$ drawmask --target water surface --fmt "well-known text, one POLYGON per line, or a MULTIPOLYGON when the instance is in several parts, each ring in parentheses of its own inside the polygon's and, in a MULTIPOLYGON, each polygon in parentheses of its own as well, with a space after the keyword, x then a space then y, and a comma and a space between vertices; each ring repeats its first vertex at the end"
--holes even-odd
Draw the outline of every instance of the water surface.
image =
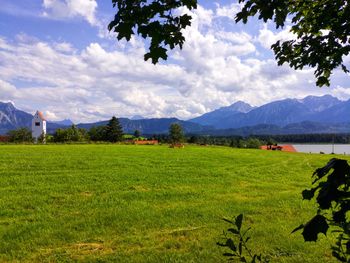
POLYGON ((318 153, 322 152, 326 154, 330 154, 333 152, 336 154, 343 154, 350 155, 350 144, 334 144, 334 146, 331 144, 293 144, 293 145, 297 152, 312 153, 318 153))

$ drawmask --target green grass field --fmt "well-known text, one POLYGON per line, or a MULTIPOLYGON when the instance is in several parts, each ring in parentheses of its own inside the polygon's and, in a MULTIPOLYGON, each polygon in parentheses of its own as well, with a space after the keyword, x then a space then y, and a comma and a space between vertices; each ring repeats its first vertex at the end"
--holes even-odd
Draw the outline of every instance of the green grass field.
POLYGON ((236 149, 221 147, 199 147, 189 146, 183 149, 171 149, 165 146, 80 145, 56 145, 38 146, 32 145, 4 146, 0 147, 0 262, 70 262, 74 261, 95 262, 224 262, 223 250, 215 245, 220 240, 221 232, 229 226, 220 218, 234 216, 244 212, 245 224, 252 227, 252 246, 254 251, 268 254, 273 262, 333 262, 330 249, 333 237, 322 237, 319 243, 304 243, 300 233, 290 234, 293 229, 311 217, 315 210, 314 202, 302 201, 300 192, 311 185, 311 172, 327 162, 332 156, 236 149))

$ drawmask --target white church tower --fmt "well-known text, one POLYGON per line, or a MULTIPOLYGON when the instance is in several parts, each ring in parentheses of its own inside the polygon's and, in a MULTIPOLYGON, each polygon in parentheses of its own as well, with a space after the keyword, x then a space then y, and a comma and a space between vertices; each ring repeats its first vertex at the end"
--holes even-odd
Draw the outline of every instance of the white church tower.
POLYGON ((38 139, 42 134, 46 135, 46 121, 43 115, 40 111, 37 111, 33 117, 32 122, 32 137, 33 137, 35 142, 37 143, 38 139))

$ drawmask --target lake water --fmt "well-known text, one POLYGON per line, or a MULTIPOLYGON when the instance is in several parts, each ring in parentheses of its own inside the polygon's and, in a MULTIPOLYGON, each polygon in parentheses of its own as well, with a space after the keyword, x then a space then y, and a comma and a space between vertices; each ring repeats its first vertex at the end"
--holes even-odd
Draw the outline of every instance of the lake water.
MULTIPOLYGON (((297 152, 312 153, 318 153, 323 152, 326 154, 331 154, 333 150, 333 145, 331 144, 293 144, 293 145, 297 152)), ((350 155, 350 144, 334 144, 334 153, 337 154, 343 154, 350 155)))

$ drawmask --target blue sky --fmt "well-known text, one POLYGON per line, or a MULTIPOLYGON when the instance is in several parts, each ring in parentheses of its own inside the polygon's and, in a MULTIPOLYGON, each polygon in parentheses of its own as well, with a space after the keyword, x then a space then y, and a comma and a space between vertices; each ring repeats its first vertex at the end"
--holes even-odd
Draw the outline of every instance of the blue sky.
MULTIPOLYGON (((86 122, 107 119, 111 116, 128 117, 139 115, 146 117, 177 117, 183 119, 188 119, 220 107, 242 100, 256 106, 275 100, 287 98, 302 98, 308 95, 317 95, 330 94, 344 100, 350 98, 349 76, 339 71, 334 74, 331 87, 316 88, 312 69, 295 71, 286 66, 278 67, 269 46, 279 39, 283 40, 293 38, 287 27, 277 32, 272 25, 253 20, 246 25, 234 23, 235 14, 239 8, 237 1, 199 1, 200 7, 191 13, 194 24, 184 32, 187 40, 183 50, 176 49, 170 53, 169 60, 155 66, 142 60, 147 48, 144 41, 136 36, 128 43, 124 41, 118 42, 113 34, 107 31, 107 26, 114 14, 111 1, 83 0, 0 0, 0 101, 11 101, 20 109, 30 112, 40 109, 50 121, 69 118, 76 122, 86 122)), ((178 12, 189 12, 183 9, 178 12)))

